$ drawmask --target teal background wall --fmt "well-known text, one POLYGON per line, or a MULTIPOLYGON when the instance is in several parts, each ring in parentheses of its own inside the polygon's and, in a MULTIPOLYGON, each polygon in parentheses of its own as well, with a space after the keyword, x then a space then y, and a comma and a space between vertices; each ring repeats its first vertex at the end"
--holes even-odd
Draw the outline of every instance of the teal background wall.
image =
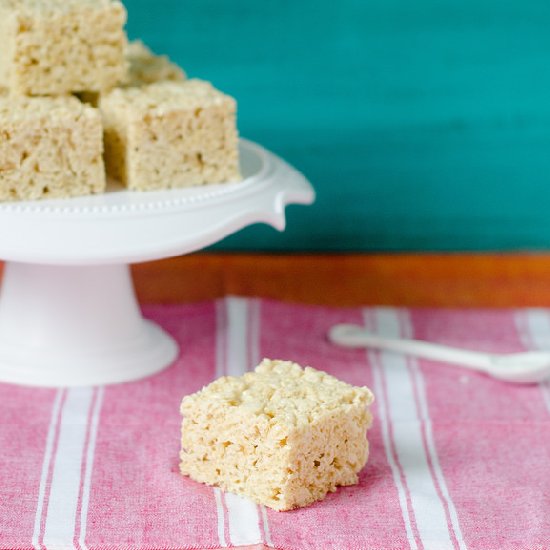
POLYGON ((546 0, 337 0, 124 0, 129 12, 129 36, 140 37, 157 51, 169 54, 193 76, 206 78, 238 99, 240 133, 280 154, 305 173, 317 188, 318 199, 314 207, 291 207, 288 211, 288 228, 284 235, 264 226, 253 226, 225 240, 214 248, 230 250, 463 250, 546 249, 550 247, 550 2, 546 0))

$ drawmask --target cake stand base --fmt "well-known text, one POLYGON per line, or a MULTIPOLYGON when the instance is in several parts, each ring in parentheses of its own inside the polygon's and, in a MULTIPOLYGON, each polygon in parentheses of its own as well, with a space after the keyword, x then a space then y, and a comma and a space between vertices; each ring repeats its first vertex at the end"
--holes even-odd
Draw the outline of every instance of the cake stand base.
POLYGON ((135 295, 129 267, 125 265, 79 266, 61 266, 6 262, 0 299, 0 380, 28 385, 47 386, 73 386, 100 385, 139 379, 160 371, 171 363, 177 356, 178 348, 174 340, 155 324, 143 319, 135 295))

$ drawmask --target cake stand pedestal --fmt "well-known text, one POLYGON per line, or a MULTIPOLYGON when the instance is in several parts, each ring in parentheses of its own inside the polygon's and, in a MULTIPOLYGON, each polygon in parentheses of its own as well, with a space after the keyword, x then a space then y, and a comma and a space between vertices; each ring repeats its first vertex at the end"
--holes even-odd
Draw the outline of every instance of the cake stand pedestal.
POLYGON ((255 144, 241 139, 241 164, 245 181, 239 183, 142 193, 128 192, 112 184, 104 195, 72 199, 0 204, 0 257, 6 261, 0 299, 0 381, 42 386, 66 386, 101 385, 139 379, 162 370, 176 358, 179 351, 175 341, 154 323, 143 319, 135 295, 129 268, 129 263, 153 260, 196 251, 252 223, 265 222, 283 231, 285 224, 284 209, 287 204, 311 204, 314 199, 314 191, 305 178, 281 159, 255 144))

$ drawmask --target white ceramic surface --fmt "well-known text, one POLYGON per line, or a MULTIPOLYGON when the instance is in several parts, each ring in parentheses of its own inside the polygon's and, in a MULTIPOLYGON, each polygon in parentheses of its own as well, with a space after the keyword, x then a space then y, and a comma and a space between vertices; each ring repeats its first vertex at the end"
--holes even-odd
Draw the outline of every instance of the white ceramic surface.
POLYGON ((241 140, 241 160, 244 182, 144 193, 128 192, 114 185, 103 195, 73 199, 0 204, 0 258, 7 261, 0 299, 0 381, 42 386, 67 386, 100 385, 138 379, 161 370, 174 360, 178 352, 176 342, 153 323, 143 320, 135 297, 128 263, 157 259, 196 251, 252 223, 267 223, 282 231, 285 226, 285 206, 292 203, 309 204, 314 200, 314 190, 305 178, 281 159, 255 144, 241 140))
POLYGON ((48 386, 79 386, 100 385, 142 378, 161 370, 176 358, 178 351, 175 341, 156 325, 143 319, 134 294, 129 268, 125 265, 91 266, 49 266, 11 262, 6 265, 0 300, 0 381, 27 385, 48 386))

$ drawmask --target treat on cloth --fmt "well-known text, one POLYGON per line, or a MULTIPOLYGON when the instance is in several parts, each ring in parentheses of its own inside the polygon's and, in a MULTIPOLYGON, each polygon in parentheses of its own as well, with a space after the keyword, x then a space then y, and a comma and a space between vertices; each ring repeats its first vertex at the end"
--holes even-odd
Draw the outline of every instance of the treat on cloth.
POLYGON ((118 88, 102 96, 100 101, 105 133, 105 160, 108 175, 120 181, 130 190, 149 190, 184 187, 209 183, 221 183, 239 180, 238 135, 236 125, 236 103, 234 99, 220 92, 207 82, 194 79, 181 82, 161 82, 139 87, 118 88))
POLYGON ((31 95, 59 95, 83 91, 100 91, 112 88, 126 76, 126 63, 124 55, 126 37, 123 28, 126 18, 126 11, 120 0, 0 0, 0 34, 4 42, 0 51, 0 85, 15 93, 31 95))
POLYGON ((371 415, 367 408, 374 400, 369 388, 351 386, 327 374, 309 367, 302 369, 298 364, 286 361, 272 361, 265 359, 255 370, 240 377, 222 377, 196 393, 184 398, 181 405, 183 420, 182 429, 181 472, 197 481, 221 487, 225 490, 248 497, 257 502, 280 511, 304 506, 323 498, 338 487, 357 484, 358 475, 368 459, 368 443, 365 432, 371 425, 371 415))
POLYGON ((59 97, 55 98, 14 96, 2 95, 0 101, 0 200, 22 200, 44 198, 68 197, 103 192, 105 188, 105 174, 102 156, 103 147, 101 118, 97 110, 81 104, 75 97, 59 97))

